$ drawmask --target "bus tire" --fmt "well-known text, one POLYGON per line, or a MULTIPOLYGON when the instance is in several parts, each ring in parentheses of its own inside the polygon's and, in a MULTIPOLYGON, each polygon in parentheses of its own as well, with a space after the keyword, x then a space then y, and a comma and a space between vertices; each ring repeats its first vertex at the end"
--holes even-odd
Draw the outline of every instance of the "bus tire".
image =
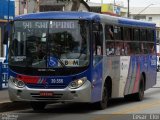
POLYGON ((44 102, 32 102, 30 103, 33 110, 36 111, 41 111, 45 109, 46 103, 44 102))
POLYGON ((144 97, 144 92, 145 88, 144 77, 142 75, 140 79, 139 89, 138 93, 135 93, 134 96, 134 100, 137 101, 142 101, 144 97))
POLYGON ((107 86, 105 85, 104 85, 102 97, 102 100, 94 104, 96 104, 96 109, 101 110, 105 109, 106 108, 107 108, 109 98, 107 86))

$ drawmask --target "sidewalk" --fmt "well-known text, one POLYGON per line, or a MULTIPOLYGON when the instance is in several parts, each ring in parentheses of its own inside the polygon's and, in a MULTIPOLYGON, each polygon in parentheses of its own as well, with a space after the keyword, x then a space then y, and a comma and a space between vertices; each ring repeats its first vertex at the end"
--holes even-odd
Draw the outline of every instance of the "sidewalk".
POLYGON ((8 91, 8 89, 4 89, 0 90, 0 104, 6 102, 11 102, 9 98, 8 91))
POLYGON ((160 79, 157 79, 157 83, 154 87, 153 85, 153 88, 157 88, 155 87, 160 88, 160 79))
POLYGON ((8 91, 8 89, 4 89, 0 90, 0 113, 3 112, 8 112, 9 111, 23 109, 31 107, 30 106, 28 102, 11 102, 9 98, 8 91))
POLYGON ((155 88, 157 87, 160 88, 160 72, 157 72, 157 81, 155 86, 152 87, 155 88))

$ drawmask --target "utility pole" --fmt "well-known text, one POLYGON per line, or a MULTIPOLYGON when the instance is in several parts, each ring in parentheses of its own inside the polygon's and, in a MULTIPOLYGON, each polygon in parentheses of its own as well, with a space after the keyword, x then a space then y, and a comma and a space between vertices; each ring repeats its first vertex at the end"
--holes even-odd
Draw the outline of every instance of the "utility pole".
MULTIPOLYGON (((8 39, 11 39, 9 38, 10 28, 10 23, 9 25, 10 19, 10 0, 8 0, 8 12, 7 25, 8 37, 7 35, 8 39)), ((6 47, 6 52, 5 50, 6 57, 5 55, 6 59, 6 62, 8 62, 8 42, 9 40, 7 40, 6 47)))
POLYGON ((130 0, 128 0, 128 12, 127 16, 129 19, 130 15, 130 0))
POLYGON ((113 7, 113 11, 115 14, 115 0, 114 0, 113 7))

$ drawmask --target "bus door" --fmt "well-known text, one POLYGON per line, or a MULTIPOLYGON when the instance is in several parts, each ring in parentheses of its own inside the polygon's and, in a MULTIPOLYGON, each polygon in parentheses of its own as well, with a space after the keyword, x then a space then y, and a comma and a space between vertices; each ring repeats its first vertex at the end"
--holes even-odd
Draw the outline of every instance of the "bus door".
POLYGON ((102 25, 98 24, 99 23, 94 23, 92 29, 93 27, 92 32, 92 82, 93 86, 92 95, 92 102, 95 102, 100 100, 101 99, 102 85, 102 69, 103 71, 102 67, 103 63, 102 65, 103 51, 103 36, 102 25))

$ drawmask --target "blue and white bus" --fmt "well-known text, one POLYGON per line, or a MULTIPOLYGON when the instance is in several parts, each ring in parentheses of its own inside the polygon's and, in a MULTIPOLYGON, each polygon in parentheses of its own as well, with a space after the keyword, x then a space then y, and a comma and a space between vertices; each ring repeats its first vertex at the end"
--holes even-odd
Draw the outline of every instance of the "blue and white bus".
POLYGON ((9 87, 9 96, 12 101, 29 101, 34 110, 43 110, 48 103, 57 102, 75 102, 94 103, 95 106, 100 109, 106 109, 109 98, 126 97, 131 96, 132 99, 140 101, 144 98, 144 91, 156 84, 156 49, 155 24, 147 22, 141 22, 141 21, 100 14, 87 12, 47 12, 43 13, 38 13, 16 16, 12 24, 12 28, 9 51, 9 68, 10 72, 9 87))

